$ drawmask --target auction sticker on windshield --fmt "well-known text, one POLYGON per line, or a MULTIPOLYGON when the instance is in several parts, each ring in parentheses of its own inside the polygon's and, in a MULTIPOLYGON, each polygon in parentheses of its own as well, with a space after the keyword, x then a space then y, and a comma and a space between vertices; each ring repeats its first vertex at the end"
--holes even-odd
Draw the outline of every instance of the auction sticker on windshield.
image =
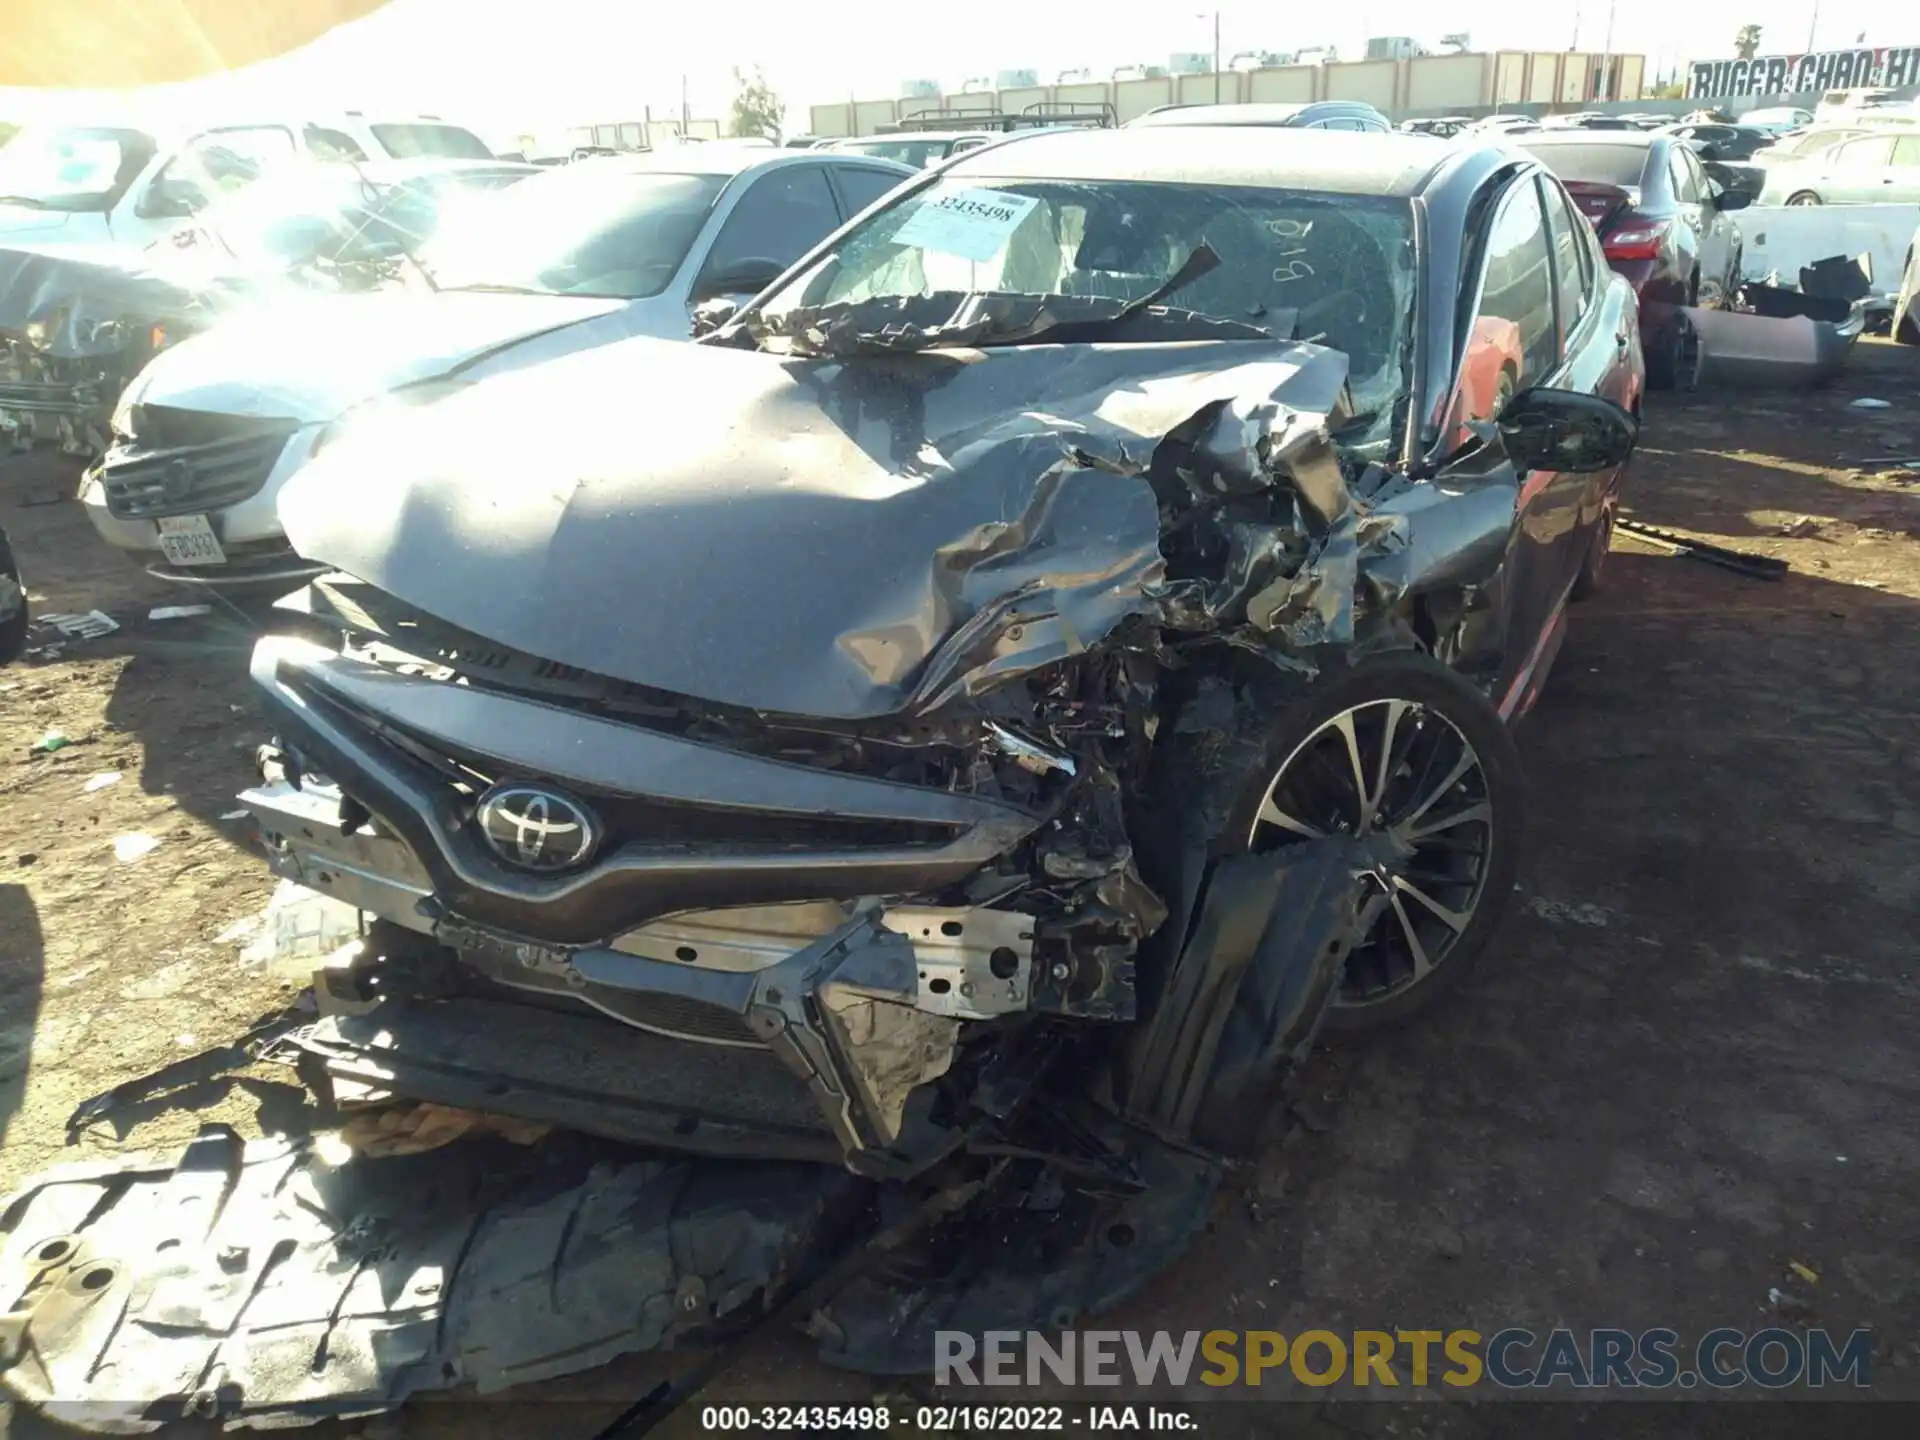
POLYGON ((953 254, 975 262, 985 262, 997 255, 1015 229, 1038 204, 1038 198, 976 188, 922 204, 892 237, 895 244, 953 254))

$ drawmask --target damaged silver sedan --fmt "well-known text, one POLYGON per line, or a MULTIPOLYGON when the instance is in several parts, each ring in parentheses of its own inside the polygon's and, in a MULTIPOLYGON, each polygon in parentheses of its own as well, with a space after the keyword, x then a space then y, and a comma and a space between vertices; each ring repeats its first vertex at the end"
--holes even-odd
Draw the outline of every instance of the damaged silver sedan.
MULTIPOLYGON (((1508 727, 1538 696, 1574 598, 1596 582, 1643 384, 1633 299, 1558 184, 1524 154, 1393 137, 1186 129, 1034 135, 956 161, 855 221, 695 346, 638 339, 494 378, 326 451, 283 492, 280 514, 299 553, 334 570, 298 594, 251 664, 277 734, 247 795, 278 873, 364 910, 367 932, 323 972, 318 1021, 294 1035, 307 1081, 337 1098, 372 1092, 521 1117, 663 1151, 968 1196, 976 1227, 845 1291, 814 1323, 829 1360, 884 1372, 926 1363, 931 1328, 1047 1326, 1111 1300, 1171 1256, 1203 1216, 1210 1154, 1247 1152, 1317 1032, 1398 1022, 1457 984, 1508 904, 1521 835, 1521 777, 1508 727), (498 421, 559 410, 606 420, 554 429, 498 421)), ((473 1365, 429 1346, 406 1371, 350 1376, 368 1405, 473 1365)), ((785 1178, 756 1213, 815 1227, 823 1194, 785 1178)), ((472 1304, 497 1281, 464 1272, 445 1283, 472 1304)), ((577 1314, 549 1337, 557 1355, 590 1328, 577 1314)))

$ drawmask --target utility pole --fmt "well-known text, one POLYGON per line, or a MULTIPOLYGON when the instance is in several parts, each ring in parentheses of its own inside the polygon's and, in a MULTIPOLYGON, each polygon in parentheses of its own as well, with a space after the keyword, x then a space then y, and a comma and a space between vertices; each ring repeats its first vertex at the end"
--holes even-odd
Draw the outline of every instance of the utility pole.
POLYGON ((1217 106, 1221 101, 1221 47, 1220 12, 1216 9, 1213 13, 1214 41, 1213 76, 1214 102, 1217 106))
POLYGON ((1614 98, 1610 72, 1612 60, 1611 46, 1616 0, 1609 0, 1608 15, 1600 69, 1601 98, 1610 100, 1614 98))
POLYGON ((1806 49, 1807 53, 1815 53, 1815 33, 1817 29, 1819 14, 1819 0, 1814 0, 1810 21, 1806 49))
POLYGON ((683 141, 690 131, 690 113, 688 101, 688 83, 687 76, 684 71, 681 76, 682 103, 681 108, 681 134, 683 141))

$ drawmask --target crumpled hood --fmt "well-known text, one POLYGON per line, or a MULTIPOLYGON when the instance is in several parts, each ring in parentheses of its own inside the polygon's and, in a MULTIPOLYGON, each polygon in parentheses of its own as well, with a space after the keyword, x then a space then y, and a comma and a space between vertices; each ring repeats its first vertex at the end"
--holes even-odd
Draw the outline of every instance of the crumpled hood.
MULTIPOLYGON (((845 719, 930 710, 1099 643, 1132 616, 1195 630, 1252 622, 1305 644, 1350 639, 1357 526, 1325 426, 1345 414, 1347 357, 1320 346, 1262 340, 941 350, 833 361, 639 339, 502 376, 330 447, 282 492, 279 515, 295 548, 453 626, 516 650, 620 680, 757 710, 845 719), (1272 489, 1287 525, 1218 525, 1221 563, 1185 576, 1162 555, 1162 494, 1180 492, 1197 512, 1272 489), (502 424, 502 418, 561 409, 605 420, 557 427, 502 424), (1304 566, 1307 551, 1328 556, 1334 571, 1304 566)), ((1391 566, 1415 569, 1403 525, 1388 518, 1373 527, 1391 566)))
POLYGON ((229 414, 292 419, 307 423, 332 420, 357 403, 401 386, 437 377, 497 349, 619 309, 626 302, 615 299, 466 292, 391 291, 301 298, 248 310, 159 354, 137 382, 142 402, 229 414))

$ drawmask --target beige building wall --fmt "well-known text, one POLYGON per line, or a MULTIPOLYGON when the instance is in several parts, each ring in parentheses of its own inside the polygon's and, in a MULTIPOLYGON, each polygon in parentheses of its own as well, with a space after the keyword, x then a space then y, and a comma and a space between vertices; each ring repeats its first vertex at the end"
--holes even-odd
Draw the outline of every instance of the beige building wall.
POLYGON ((1420 57, 1408 60, 1403 108, 1416 110, 1469 108, 1492 103, 1491 86, 1492 57, 1480 53, 1420 57))

